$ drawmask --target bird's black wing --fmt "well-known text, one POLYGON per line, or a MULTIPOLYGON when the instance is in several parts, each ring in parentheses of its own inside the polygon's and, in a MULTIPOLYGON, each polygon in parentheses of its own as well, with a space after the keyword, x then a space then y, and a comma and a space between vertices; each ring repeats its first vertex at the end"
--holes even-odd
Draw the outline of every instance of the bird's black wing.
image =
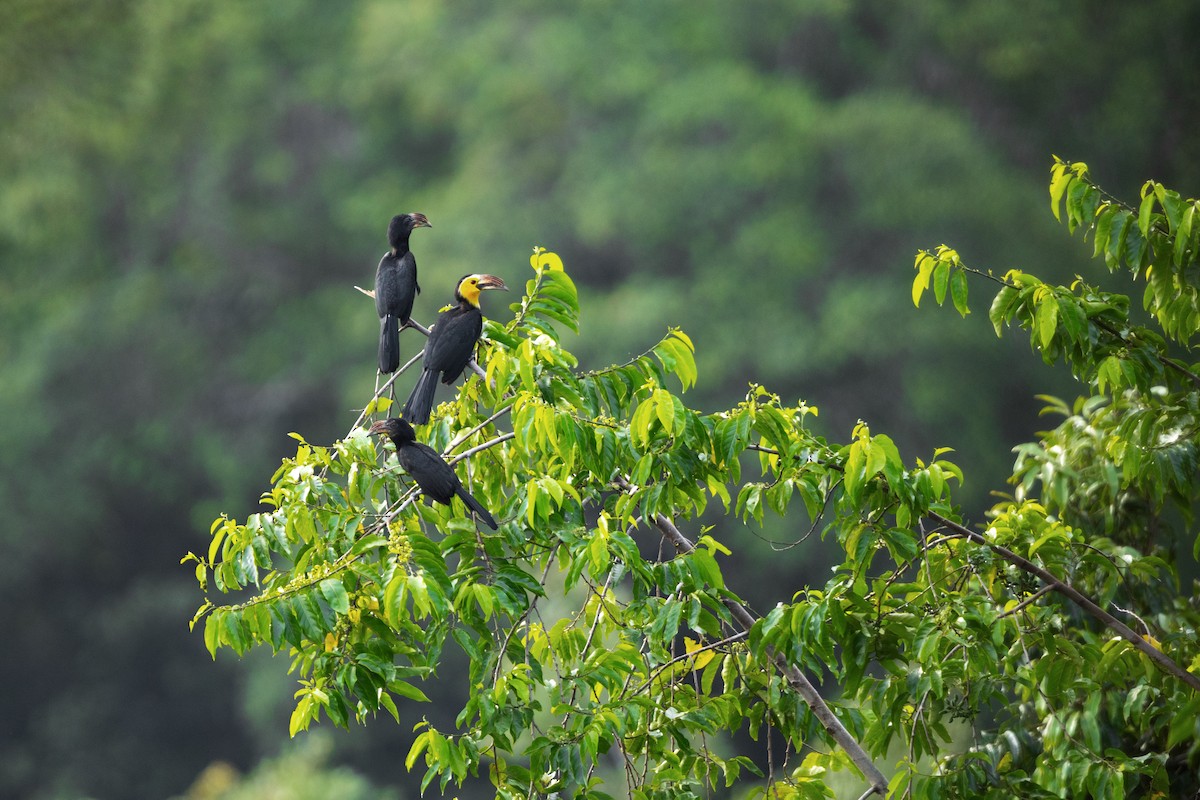
POLYGON ((434 329, 437 333, 436 339, 432 334, 426 347, 425 366, 442 372, 442 383, 451 384, 459 377, 472 357, 482 330, 482 315, 479 309, 458 307, 445 312, 439 316, 437 325, 434 329))
POLYGON ((390 254, 385 254, 381 259, 377 267, 374 286, 374 297, 377 315, 382 318, 387 314, 385 298, 387 291, 387 284, 390 278, 386 273, 393 268, 393 260, 390 254))
POLYGON ((401 256, 385 255, 381 261, 376 274, 375 291, 376 308, 378 316, 393 315, 401 325, 408 322, 416 295, 419 290, 417 284, 417 270, 414 256, 410 251, 401 256))
POLYGON ((441 504, 449 504, 457 489, 461 488, 461 483, 451 467, 431 448, 419 442, 406 443, 398 449, 398 459, 401 465, 416 482, 424 494, 441 504))

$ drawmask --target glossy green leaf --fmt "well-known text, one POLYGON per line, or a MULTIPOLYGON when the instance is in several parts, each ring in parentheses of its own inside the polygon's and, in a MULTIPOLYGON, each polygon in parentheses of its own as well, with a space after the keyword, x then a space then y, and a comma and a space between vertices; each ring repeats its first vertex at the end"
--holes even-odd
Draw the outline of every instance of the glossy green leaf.
POLYGON ((960 269, 955 271, 951 277, 949 283, 950 292, 955 309, 965 318, 970 312, 968 304, 968 283, 965 271, 960 269))
POLYGON ((1036 312, 1037 328, 1040 346, 1044 349, 1049 348, 1057 331, 1058 315, 1059 306, 1056 298, 1052 294, 1048 294, 1038 303, 1036 312))
POLYGON ((935 300, 939 306, 944 303, 950 280, 951 268, 949 262, 943 261, 939 261, 933 271, 933 284, 935 300))
POLYGON ((332 578, 322 581, 319 585, 320 591, 332 610, 339 614, 344 614, 348 612, 350 607, 348 595, 340 579, 332 578))

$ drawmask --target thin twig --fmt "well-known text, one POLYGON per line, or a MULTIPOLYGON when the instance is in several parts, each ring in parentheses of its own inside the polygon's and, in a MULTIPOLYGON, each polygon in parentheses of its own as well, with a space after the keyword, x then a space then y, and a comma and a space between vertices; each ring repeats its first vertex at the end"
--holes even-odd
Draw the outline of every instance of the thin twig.
MULTIPOLYGON (((720 647, 743 639, 748 636, 748 632, 743 630, 726 637, 717 641, 706 644, 682 655, 673 657, 656 668, 643 683, 633 690, 632 695, 638 695, 644 690, 664 671, 674 664, 694 658, 697 653, 716 649, 720 647)), ((623 691, 622 696, 626 696, 623 691)))
POLYGON ((1052 585, 1047 584, 1032 595, 1019 602, 1016 606, 998 615, 997 619, 1001 619, 1018 613, 1025 608, 1039 600, 1039 599, 1055 589, 1052 585))
POLYGON ((1138 621, 1145 631, 1145 635, 1149 636, 1152 635, 1150 627, 1142 617, 1130 610, 1128 610, 1114 603, 1113 608, 1119 612, 1127 615, 1138 621))

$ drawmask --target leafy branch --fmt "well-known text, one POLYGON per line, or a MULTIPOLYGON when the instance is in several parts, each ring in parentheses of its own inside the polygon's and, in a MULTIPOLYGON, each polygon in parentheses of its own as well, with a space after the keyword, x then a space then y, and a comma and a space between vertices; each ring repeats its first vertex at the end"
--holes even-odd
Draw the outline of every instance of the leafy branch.
POLYGON ((1090 598, 1068 583, 1058 578, 1039 565, 934 511, 929 511, 926 516, 956 536, 986 547, 1023 571, 1039 578, 1046 586, 1068 598, 1081 609, 1128 642, 1149 658, 1164 671, 1178 678, 1195 690, 1200 691, 1200 679, 1183 668, 1171 658, 1103 609, 1090 598))

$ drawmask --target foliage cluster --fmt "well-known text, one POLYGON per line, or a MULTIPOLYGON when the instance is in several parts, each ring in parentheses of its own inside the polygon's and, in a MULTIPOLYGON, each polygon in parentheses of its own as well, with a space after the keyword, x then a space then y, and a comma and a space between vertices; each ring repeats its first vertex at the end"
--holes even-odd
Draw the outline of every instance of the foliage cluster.
POLYGON ((302 730, 322 714, 339 725, 385 712, 401 722, 453 643, 471 662, 455 731, 420 722, 405 764, 442 789, 484 769, 499 798, 543 795, 611 797, 596 768, 610 759, 623 770, 630 797, 694 797, 753 777, 767 797, 829 797, 828 771, 853 765, 874 790, 900 797, 1114 797, 1194 791, 1200 729, 1200 654, 1194 649, 1200 609, 1181 589, 1173 559, 1196 492, 1198 369, 1171 356, 1171 345, 1188 345, 1197 326, 1193 202, 1150 182, 1137 212, 1102 194, 1083 165, 1055 162, 1050 190, 1056 214, 1064 197, 1069 227, 1091 232, 1111 269, 1125 265, 1148 281, 1143 303, 1159 331, 1130 321, 1128 299, 1084 284, 1058 288, 1015 269, 999 279, 971 268, 949 247, 917 254, 913 300, 929 290, 967 316, 967 276, 982 275, 1002 284, 989 313, 998 333, 1016 323, 1047 362, 1066 362, 1091 393, 1073 405, 1048 401, 1066 420, 1019 451, 1013 494, 991 508, 982 532, 970 527, 951 498, 964 475, 941 451, 907 464, 891 438, 859 422, 846 442, 831 442, 808 429, 816 409, 753 386, 741 404, 709 415, 690 409, 668 385, 672 375, 684 390, 698 379, 691 340, 678 330, 623 366, 584 372, 561 343, 556 326, 577 327, 576 289, 556 257, 535 248, 526 294, 507 323, 487 322, 483 377, 472 376, 426 432, 431 444, 466 461, 470 488, 502 521, 497 534, 479 531, 454 508, 423 505, 389 458, 383 470, 360 422, 391 405, 381 388, 347 436, 328 448, 303 442, 276 473, 264 500, 274 509, 240 522, 219 518, 207 556, 189 555, 202 586, 251 595, 239 603, 200 607, 208 648, 288 650, 301 682, 291 732, 302 730), (767 512, 795 516, 838 543, 845 557, 824 587, 785 586, 777 604, 758 619, 723 575, 735 547, 702 528, 684 533, 714 500, 726 515, 761 521, 767 512), (725 735, 740 730, 766 743, 772 730, 788 743, 763 769, 750 753, 729 753, 725 735), (872 765, 897 742, 904 752, 889 781, 872 765), (562 586, 571 610, 548 617, 548 586, 562 586), (805 674, 839 690, 837 700, 824 701, 805 674), (961 720, 973 729, 965 747, 950 732, 961 720))

